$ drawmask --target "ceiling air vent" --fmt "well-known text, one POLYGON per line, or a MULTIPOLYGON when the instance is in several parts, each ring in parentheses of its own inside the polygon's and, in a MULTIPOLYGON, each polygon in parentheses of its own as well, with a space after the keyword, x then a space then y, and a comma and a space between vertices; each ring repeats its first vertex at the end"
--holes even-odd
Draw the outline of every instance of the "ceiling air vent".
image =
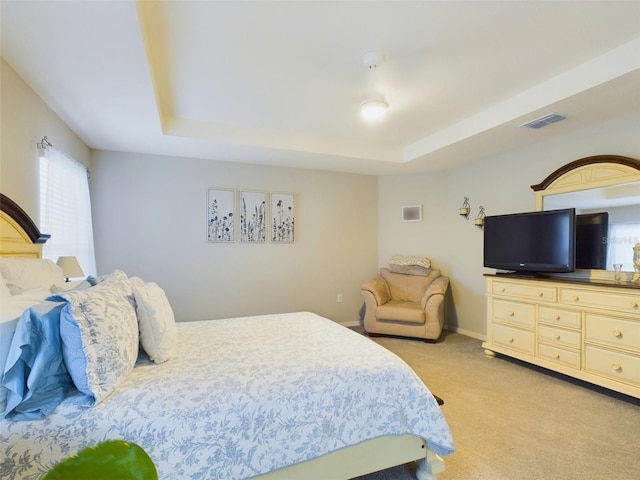
POLYGON ((524 127, 538 129, 565 119, 566 117, 553 113, 538 118, 528 122, 519 126, 524 127))

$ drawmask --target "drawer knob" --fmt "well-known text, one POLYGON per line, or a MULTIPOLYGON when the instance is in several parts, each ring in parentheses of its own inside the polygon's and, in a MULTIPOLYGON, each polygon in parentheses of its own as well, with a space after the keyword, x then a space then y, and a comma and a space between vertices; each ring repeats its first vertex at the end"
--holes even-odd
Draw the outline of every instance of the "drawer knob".
POLYGON ((623 336, 621 331, 617 330, 613 330, 612 332, 613 336, 617 338, 621 338, 623 336))
POLYGON ((555 337, 556 340, 560 340, 561 339, 561 335, 557 334, 555 337))
POLYGON ((509 316, 512 317, 516 314, 515 313, 513 310, 509 310, 508 313, 509 316))
POLYGON ((560 360, 561 356, 560 358, 560 354, 556 354, 555 357, 556 360, 560 360))
POLYGON ((636 302, 632 302, 631 305, 632 308, 637 309, 639 306, 640 305, 636 302))
POLYGON ((513 343, 514 342, 514 338, 513 337, 509 337, 508 340, 509 343, 513 343))
POLYGON ((506 292, 506 288, 504 287, 502 287, 501 290, 501 292, 506 292))
POLYGON ((557 315, 553 318, 555 318, 555 320, 559 321, 561 319, 560 315, 557 315))
POLYGON ((618 371, 618 372, 622 370, 622 366, 620 364, 614 363, 612 365, 613 370, 618 371))
POLYGON ((544 293, 543 292, 539 292, 538 296, 541 297, 545 296, 544 295, 544 293))
POLYGON ((573 300, 577 302, 578 301, 580 300, 580 297, 576 295, 573 297, 573 300))

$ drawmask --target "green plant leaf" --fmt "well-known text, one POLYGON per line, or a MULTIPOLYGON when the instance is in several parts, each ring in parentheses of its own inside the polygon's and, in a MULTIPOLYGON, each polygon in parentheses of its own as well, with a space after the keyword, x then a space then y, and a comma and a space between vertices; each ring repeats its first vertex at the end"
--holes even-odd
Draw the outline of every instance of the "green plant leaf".
POLYGON ((110 440, 85 449, 58 464, 44 476, 42 480, 111 480, 115 479, 128 480, 158 480, 156 469, 150 457, 141 447, 135 444, 120 440, 110 440))

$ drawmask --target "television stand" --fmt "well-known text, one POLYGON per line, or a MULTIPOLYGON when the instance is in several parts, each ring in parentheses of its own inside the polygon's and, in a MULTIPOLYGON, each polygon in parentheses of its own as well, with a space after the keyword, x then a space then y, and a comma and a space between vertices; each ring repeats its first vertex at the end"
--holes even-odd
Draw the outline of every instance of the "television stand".
POLYGON ((640 399, 640 285, 625 282, 619 284, 609 281, 596 282, 580 279, 524 278, 508 275, 485 275, 487 283, 487 340, 482 344, 487 356, 501 354, 640 399))

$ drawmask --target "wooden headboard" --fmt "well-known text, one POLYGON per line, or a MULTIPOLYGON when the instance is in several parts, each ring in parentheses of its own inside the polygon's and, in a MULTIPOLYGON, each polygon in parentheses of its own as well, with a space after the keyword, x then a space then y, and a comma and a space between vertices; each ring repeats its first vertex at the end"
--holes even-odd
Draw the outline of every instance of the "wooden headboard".
POLYGON ((42 254, 42 246, 50 237, 50 235, 42 234, 35 224, 22 208, 17 205, 14 201, 0 193, 0 256, 14 256, 32 258, 40 258, 42 254))

